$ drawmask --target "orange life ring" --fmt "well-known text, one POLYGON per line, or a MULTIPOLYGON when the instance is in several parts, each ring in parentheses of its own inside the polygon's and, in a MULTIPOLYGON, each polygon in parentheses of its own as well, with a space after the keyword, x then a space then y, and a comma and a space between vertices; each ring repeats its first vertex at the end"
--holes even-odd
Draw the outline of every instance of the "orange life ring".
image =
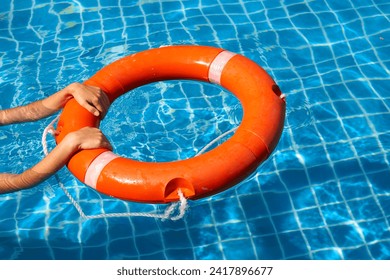
MULTIPOLYGON (((172 46, 153 49, 133 54, 118 60, 103 68, 88 80, 84 84, 100 87, 108 96, 111 102, 123 94, 139 86, 162 80, 183 79, 199 80, 218 84, 237 96, 242 105, 244 114, 240 125, 232 137, 214 149, 196 157, 172 162, 143 162, 121 157, 105 149, 83 150, 74 155, 67 164, 68 168, 79 180, 105 194, 125 200, 153 203, 164 203, 179 200, 178 192, 179 188, 187 199, 196 199, 212 195, 233 186, 251 174, 272 152, 280 138, 284 124, 285 112, 285 100, 278 87, 270 76, 257 64, 245 57, 219 48, 202 46, 172 46)), ((100 119, 87 112, 73 98, 66 105, 60 117, 57 129, 60 133, 56 138, 57 144, 70 132, 86 126, 99 127, 100 119)))

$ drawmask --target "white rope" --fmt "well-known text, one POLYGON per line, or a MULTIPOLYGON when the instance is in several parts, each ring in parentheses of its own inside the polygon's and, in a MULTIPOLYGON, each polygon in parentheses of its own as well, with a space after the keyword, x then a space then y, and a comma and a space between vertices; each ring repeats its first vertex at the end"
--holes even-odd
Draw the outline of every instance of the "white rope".
POLYGON ((224 137, 229 134, 237 130, 237 127, 234 128, 229 130, 230 131, 225 132, 213 140, 204 147, 196 154, 197 156, 202 154, 208 150, 211 146, 224 137))
MULTIPOLYGON (((154 218, 164 220, 170 220, 174 221, 182 219, 184 216, 188 207, 188 203, 183 193, 179 188, 178 192, 179 198, 179 202, 172 203, 163 213, 124 212, 122 213, 108 213, 93 215, 86 215, 80 205, 67 190, 61 181, 59 176, 55 173, 55 177, 59 185, 78 212, 82 219, 88 220, 91 219, 107 218, 122 217, 141 217, 154 218), (176 208, 178 213, 175 215, 176 208)), ((42 145, 45 156, 47 156, 49 152, 47 146, 47 134, 55 134, 54 123, 58 120, 59 116, 51 121, 49 125, 45 128, 42 137, 42 145)))
POLYGON ((47 136, 50 132, 51 135, 54 135, 55 131, 54 127, 54 123, 59 119, 59 115, 55 118, 54 118, 44 130, 41 141, 43 149, 45 156, 47 156, 49 152, 48 153, 47 142, 47 136))

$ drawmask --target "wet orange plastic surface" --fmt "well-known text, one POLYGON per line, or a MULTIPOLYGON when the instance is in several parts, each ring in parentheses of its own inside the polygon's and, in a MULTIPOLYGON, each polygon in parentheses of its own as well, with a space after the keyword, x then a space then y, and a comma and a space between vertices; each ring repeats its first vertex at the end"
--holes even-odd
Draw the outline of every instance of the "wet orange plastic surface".
MULTIPOLYGON (((177 192, 180 188, 186 198, 195 199, 212 195, 233 186, 247 177, 267 158, 276 146, 283 130, 285 114, 285 102, 271 77, 257 64, 241 55, 236 55, 227 62, 222 72, 221 86, 235 94, 242 104, 244 113, 242 121, 235 134, 225 142, 207 153, 186 160, 159 163, 143 162, 121 157, 113 160, 104 168, 99 176, 96 189, 101 192, 122 199, 140 202, 155 203, 163 203, 179 200, 177 192)), ((106 92, 111 102, 123 94, 139 86, 158 81, 176 79, 188 79, 208 82, 208 74, 210 65, 218 54, 225 50, 219 48, 198 46, 174 46, 148 50, 125 57, 103 68, 84 83, 99 87, 106 92)), ((66 134, 86 126, 99 126, 99 120, 85 110, 72 99, 65 107, 59 121, 57 142, 61 141, 66 134)), ((79 180, 84 181, 85 174, 92 161, 106 149, 82 150, 71 158, 67 167, 79 180)))

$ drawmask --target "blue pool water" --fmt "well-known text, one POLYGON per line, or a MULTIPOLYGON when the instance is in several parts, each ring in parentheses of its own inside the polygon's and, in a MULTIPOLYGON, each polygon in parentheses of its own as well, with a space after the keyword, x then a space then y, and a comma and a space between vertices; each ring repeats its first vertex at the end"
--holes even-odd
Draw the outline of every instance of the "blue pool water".
MULTIPOLYGON (((139 217, 108 217, 89 219, 82 217, 62 188, 61 183, 87 216, 111 213, 142 212, 150 213, 163 212, 167 206, 125 202, 101 195, 80 183, 64 168, 58 174, 32 189, 0 196, 0 259, 390 259, 390 111, 389 69, 390 65, 390 4, 387 0, 341 1, 332 0, 288 1, 231 0, 227 1, 199 0, 195 1, 159 0, 134 1, 100 0, 85 1, 9 0, 0 4, 0 109, 22 105, 45 97, 75 81, 82 82, 103 66, 126 55, 163 45, 192 44, 217 46, 249 57, 269 72, 287 96, 287 116, 283 135, 274 153, 251 177, 236 187, 209 198, 189 202, 189 207, 183 219, 176 221, 139 217)), ((145 161, 168 161, 192 157, 216 138, 239 125, 242 113, 240 104, 231 94, 216 86, 190 81, 171 81, 153 84, 136 89, 115 102, 101 127, 119 154, 145 161)), ((0 127, 0 172, 20 172, 42 159, 41 135, 52 118, 32 123, 0 127)), ((55 144, 49 136, 48 143, 51 149, 55 144)))

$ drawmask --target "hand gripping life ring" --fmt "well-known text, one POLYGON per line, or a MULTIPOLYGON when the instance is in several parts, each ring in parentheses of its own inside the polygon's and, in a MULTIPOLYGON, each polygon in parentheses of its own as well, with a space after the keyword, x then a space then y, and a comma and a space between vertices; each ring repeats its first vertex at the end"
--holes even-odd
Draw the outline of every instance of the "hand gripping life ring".
MULTIPOLYGON (((273 151, 282 133, 285 115, 285 100, 278 87, 270 76, 257 64, 241 55, 214 47, 198 46, 170 46, 136 53, 118 60, 103 68, 88 80, 84 84, 100 87, 108 96, 111 102, 123 94, 137 87, 157 81, 177 79, 187 79, 205 81, 220 85, 237 96, 242 105, 244 114, 240 125, 232 137, 214 149, 196 157, 172 162, 142 162, 122 157, 106 149, 83 150, 74 155, 67 164, 70 171, 81 181, 102 193, 125 200, 152 203, 164 203, 179 200, 178 192, 179 188, 187 199, 196 199, 212 195, 233 186, 251 174, 273 151)), ((99 127, 100 120, 84 109, 72 98, 66 105, 60 117, 57 128, 59 134, 56 138, 57 144, 70 132, 86 126, 99 127)))

